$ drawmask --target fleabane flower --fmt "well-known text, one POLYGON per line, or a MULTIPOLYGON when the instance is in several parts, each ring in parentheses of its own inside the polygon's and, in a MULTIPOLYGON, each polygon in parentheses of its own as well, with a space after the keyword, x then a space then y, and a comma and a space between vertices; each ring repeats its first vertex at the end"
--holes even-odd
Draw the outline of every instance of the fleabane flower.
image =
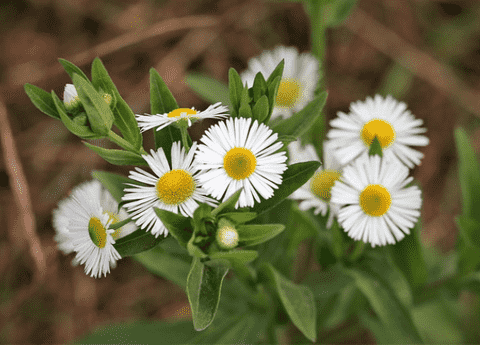
POLYGON ((198 178, 203 186, 214 198, 226 200, 243 186, 243 189, 237 202, 235 208, 254 205, 254 200, 260 202, 257 192, 265 199, 272 197, 274 191, 282 181, 282 174, 287 168, 285 162, 287 158, 284 152, 274 153, 284 145, 277 141, 278 134, 274 134, 270 128, 250 118, 230 118, 210 127, 201 138, 196 157, 199 169, 207 171, 198 178))
POLYGON ((53 224, 56 234, 55 239, 60 250, 66 254, 76 252, 72 265, 85 264, 85 271, 87 275, 97 278, 110 272, 110 268, 116 267, 116 263, 121 257, 113 245, 116 239, 126 236, 136 230, 136 225, 129 223, 116 230, 109 229, 110 225, 127 219, 128 215, 122 207, 118 212, 118 204, 111 195, 101 184, 97 179, 84 183, 73 189, 69 197, 61 201, 53 213, 53 224))
POLYGON ((209 106, 206 110, 202 111, 195 110, 194 108, 179 108, 165 114, 147 115, 136 115, 137 122, 142 132, 157 127, 156 131, 158 131, 173 123, 176 123, 180 121, 185 121, 189 128, 192 124, 192 120, 201 120, 209 118, 223 118, 228 116, 228 106, 221 105, 221 101, 209 106))
POLYGON ((378 245, 394 244, 404 238, 405 234, 409 234, 420 216, 420 210, 422 202, 421 192, 417 186, 404 187, 414 179, 408 176, 409 169, 397 160, 388 161, 377 156, 359 158, 350 165, 344 168, 341 181, 336 181, 332 189, 332 196, 331 201, 341 205, 338 217, 339 222, 351 238, 369 243, 374 247, 378 245))
POLYGON ((389 95, 385 98, 377 94, 373 99, 368 96, 365 102, 360 101, 350 104, 350 114, 339 112, 338 117, 330 121, 332 128, 327 135, 338 158, 343 165, 348 164, 358 157, 368 155, 369 148, 376 135, 383 150, 383 156, 388 160, 395 158, 410 168, 420 164, 423 153, 413 149, 409 146, 426 146, 429 142, 428 138, 419 134, 427 131, 421 127, 423 120, 415 118, 407 108, 405 103, 397 101, 389 95))
POLYGON ((208 197, 198 181, 199 175, 197 166, 193 160, 198 144, 194 142, 187 155, 180 142, 173 142, 171 150, 171 158, 172 164, 171 169, 162 147, 156 151, 152 150, 150 155, 142 155, 155 175, 136 167, 134 171, 130 171, 129 178, 147 185, 126 184, 132 187, 124 189, 125 194, 121 199, 127 202, 124 206, 130 213, 136 224, 158 237, 161 233, 167 236, 168 231, 156 214, 154 208, 162 209, 192 218, 194 210, 198 207, 198 202, 206 203, 215 206, 215 200, 208 197))
POLYGON ((305 53, 299 54, 298 50, 294 47, 277 46, 273 51, 265 51, 257 57, 251 59, 248 63, 248 69, 241 74, 242 83, 247 83, 249 88, 253 86, 255 76, 259 71, 267 79, 283 58, 285 62, 283 74, 279 87, 275 105, 271 116, 271 120, 278 117, 288 118, 294 113, 302 109, 309 102, 314 98, 314 91, 320 76, 318 69, 318 62, 316 58, 309 53, 305 53))
POLYGON ((71 111, 80 105, 80 100, 78 96, 77 90, 73 84, 66 84, 64 91, 63 101, 67 110, 71 111))
MULTIPOLYGON (((333 218, 338 214, 339 206, 331 201, 331 190, 335 182, 341 178, 342 172, 341 165, 332 152, 329 141, 324 141, 323 146, 323 152, 324 158, 323 165, 319 167, 309 181, 290 195, 289 198, 296 200, 300 200, 299 209, 303 211, 314 208, 314 215, 320 214, 325 217, 328 209, 330 209, 329 217, 327 223, 327 228, 330 228, 333 222, 333 218)), ((290 143, 288 147, 290 159, 290 164, 312 161, 320 161, 313 145, 309 144, 302 148, 300 141, 295 141, 290 143)))

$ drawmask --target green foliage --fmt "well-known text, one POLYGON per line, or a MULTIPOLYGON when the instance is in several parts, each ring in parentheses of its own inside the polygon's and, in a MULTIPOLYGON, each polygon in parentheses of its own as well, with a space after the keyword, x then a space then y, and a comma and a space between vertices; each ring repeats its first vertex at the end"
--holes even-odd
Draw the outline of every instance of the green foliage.
POLYGON ((191 238, 193 233, 192 226, 189 218, 182 216, 182 215, 165 210, 156 208, 154 208, 155 212, 165 226, 169 232, 180 244, 186 248, 187 244, 191 238))
POLYGON ((108 162, 115 165, 123 165, 146 166, 148 165, 141 155, 139 154, 128 151, 115 149, 108 149, 92 145, 86 142, 84 143, 87 147, 91 149, 108 162))
POLYGON ((114 173, 102 171, 92 171, 91 173, 92 177, 100 181, 102 184, 110 193, 117 202, 120 203, 122 198, 124 194, 124 188, 127 187, 126 183, 135 184, 139 183, 128 178, 114 173))
POLYGON ((240 102, 242 97, 242 92, 244 88, 240 77, 238 73, 234 68, 229 68, 229 93, 230 103, 232 106, 230 110, 231 114, 230 113, 231 117, 238 117, 238 110, 240 106, 240 102))
POLYGON ((378 136, 375 136, 370 146, 368 154, 370 156, 379 155, 377 156, 383 157, 383 151, 380 143, 377 137, 378 136))
POLYGON ((203 74, 193 73, 186 76, 186 81, 191 88, 199 95, 208 102, 213 103, 221 102, 222 104, 227 106, 231 108, 229 96, 229 91, 228 86, 208 76, 203 74))
POLYGON ((114 246, 122 257, 131 256, 139 253, 144 252, 153 248, 158 244, 166 238, 162 236, 156 237, 149 232, 140 229, 128 235, 117 240, 114 246))
POLYGON ((239 247, 257 245, 266 241, 267 241, 281 233, 286 227, 282 224, 263 224, 259 225, 240 225, 236 227, 239 235, 239 247))
POLYGON ((88 77, 87 77, 83 71, 72 63, 64 59, 59 58, 58 60, 65 70, 72 80, 73 80, 73 76, 76 74, 83 78, 85 81, 89 81, 88 77))
POLYGON ((26 93, 32 102, 39 110, 48 115, 56 119, 60 119, 57 109, 51 94, 45 91, 38 87, 27 83, 24 87, 26 93))

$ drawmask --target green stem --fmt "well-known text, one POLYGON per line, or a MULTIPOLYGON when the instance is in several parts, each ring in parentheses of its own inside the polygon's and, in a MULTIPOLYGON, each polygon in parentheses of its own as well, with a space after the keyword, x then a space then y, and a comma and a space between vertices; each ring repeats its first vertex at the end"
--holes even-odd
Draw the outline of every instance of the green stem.
POLYGON ((188 154, 189 149, 190 149, 188 141, 188 132, 187 128, 182 126, 180 130, 181 132, 182 143, 185 148, 185 149, 188 154))
POLYGON ((110 130, 107 137, 109 138, 109 140, 126 150, 129 151, 143 155, 147 154, 147 153, 143 148, 137 149, 131 144, 127 141, 111 130, 110 130))

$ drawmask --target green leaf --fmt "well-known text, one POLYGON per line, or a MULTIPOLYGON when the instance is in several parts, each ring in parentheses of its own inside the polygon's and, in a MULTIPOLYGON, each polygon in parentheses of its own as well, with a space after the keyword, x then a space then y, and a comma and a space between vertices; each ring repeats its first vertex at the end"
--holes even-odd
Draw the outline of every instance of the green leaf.
POLYGON ((287 229, 296 229, 291 234, 286 253, 289 257, 294 257, 298 249, 301 242, 309 238, 317 237, 320 230, 319 226, 315 218, 311 216, 308 212, 301 211, 296 204, 293 204, 291 208, 288 222, 286 226, 287 229))
POLYGON ((258 252, 254 250, 232 250, 234 251, 222 252, 217 252, 209 255, 210 260, 205 262, 205 264, 211 266, 215 266, 219 264, 223 265, 229 268, 235 268, 236 265, 241 264, 246 264, 255 260, 258 256, 258 252))
POLYGON ((456 143, 459 162, 459 173, 460 185, 462 193, 462 215, 480 222, 480 201, 480 165, 466 133, 462 128, 456 128, 454 134, 456 143))
POLYGON ((51 94, 36 86, 27 83, 24 86, 25 91, 28 96, 33 104, 41 111, 46 114, 56 119, 61 119, 56 109, 56 107, 51 94))
MULTIPOLYGON (((247 222, 256 218, 257 214, 252 212, 228 212, 230 213, 225 213, 221 214, 221 217, 225 217, 237 224, 242 224, 247 222)), ((212 213, 213 215, 213 210, 212 213)))
POLYGON ((137 149, 141 148, 143 139, 141 134, 133 112, 123 99, 117 89, 100 59, 97 56, 92 63, 92 84, 98 89, 100 88, 104 91, 113 95, 116 100, 115 106, 113 110, 114 118, 114 123, 118 128, 125 139, 137 149))
POLYGON ((239 235, 239 247, 256 245, 267 241, 278 235, 280 233, 285 229, 285 225, 281 224, 263 224, 259 225, 237 225, 236 229, 239 235))
POLYGON ((355 268, 344 269, 354 280, 357 287, 368 300, 371 306, 378 317, 383 327, 389 336, 388 342, 393 343, 424 343, 412 320, 410 312, 399 301, 396 296, 377 276, 372 273, 368 273, 355 268))
POLYGON ((128 235, 117 240, 114 246, 122 257, 131 256, 140 253, 144 252, 153 248, 165 239, 164 235, 156 237, 152 234, 143 230, 139 229, 128 235))
POLYGON ((255 212, 259 215, 274 207, 307 182, 313 175, 320 165, 320 162, 314 161, 307 162, 297 163, 288 166, 286 171, 283 174, 283 180, 281 185, 274 192, 274 194, 271 198, 256 204, 250 211, 255 212))
POLYGON ((383 154, 382 147, 379 141, 377 136, 375 135, 374 139, 373 139, 372 143, 369 148, 369 153, 368 151, 369 156, 372 156, 377 155, 381 157, 383 157, 383 154))
POLYGON ((132 218, 128 218, 118 222, 112 223, 109 225, 108 229, 111 229, 116 230, 131 222, 132 222, 132 218))
POLYGON ((133 258, 141 263, 147 269, 153 273, 169 280, 181 287, 185 290, 186 288, 187 277, 190 269, 190 265, 176 256, 172 256, 165 252, 165 250, 160 246, 156 246, 150 250, 137 254, 133 258))
POLYGON ((278 76, 269 84, 268 89, 269 108, 269 112, 267 117, 264 123, 268 123, 270 119, 272 113, 275 106, 277 94, 278 94, 278 89, 281 81, 281 77, 279 76, 278 76))
POLYGON ((95 152, 108 162, 115 165, 134 165, 136 166, 140 165, 144 165, 144 166, 148 165, 141 155, 129 151, 114 149, 108 149, 92 145, 86 142, 83 143, 95 152))
POLYGON ((254 79, 254 83, 252 88, 253 90, 253 100, 256 104, 257 103, 259 99, 267 93, 267 85, 265 80, 261 72, 258 72, 255 77, 254 79))
POLYGON ((250 106, 250 97, 248 94, 248 89, 244 88, 241 95, 240 106, 238 112, 239 117, 250 118, 252 117, 252 110, 250 106))
POLYGON ((72 63, 64 59, 59 58, 58 60, 62 65, 65 70, 72 80, 73 80, 74 73, 75 74, 79 75, 87 81, 89 81, 89 80, 83 71, 72 63))
POLYGON ((138 184, 137 182, 126 177, 114 173, 103 171, 92 171, 91 173, 92 177, 100 181, 104 187, 108 190, 115 200, 119 203, 123 200, 120 199, 124 196, 124 189, 127 183, 134 184, 138 184))
MULTIPOLYGON (((168 113, 178 108, 178 104, 163 80, 155 69, 151 68, 150 71, 150 92, 151 114, 163 114, 168 113)), ((181 134, 179 129, 172 126, 168 126, 159 131, 154 128, 155 149, 162 147, 168 160, 171 161, 171 147, 173 142, 181 141, 181 134)))
POLYGON ((84 79, 78 75, 74 74, 72 79, 83 107, 84 107, 92 130, 97 134, 106 136, 112 127, 114 116, 110 108, 104 100, 102 96, 98 94, 98 93, 90 82, 84 79))
POLYGON ((291 135, 295 137, 299 137, 308 131, 308 130, 316 121, 322 114, 322 110, 326 102, 327 96, 327 92, 322 92, 306 105, 301 111, 297 113, 293 116, 287 119, 280 121, 272 130, 280 135, 291 135))
POLYGON ((348 16, 352 11, 356 3, 356 0, 336 0, 334 1, 326 2, 323 9, 320 21, 315 23, 321 23, 326 26, 332 27, 340 25, 348 16))
POLYGON ((240 105, 241 98, 243 89, 244 89, 241 79, 238 73, 234 68, 229 68, 229 93, 230 103, 232 106, 230 110, 231 112, 231 117, 237 117, 240 105))
POLYGON ((190 303, 194 326, 198 332, 208 327, 212 322, 217 311, 220 298, 222 283, 224 278, 228 271, 228 269, 221 267, 210 267, 201 263, 199 258, 194 257, 187 280, 187 295, 190 303))
POLYGON ((157 215, 165 226, 171 235, 185 248, 191 238, 193 234, 192 226, 189 218, 183 216, 166 210, 160 209, 155 207, 154 210, 157 215))
POLYGON ((295 284, 276 271, 274 267, 269 264, 264 264, 261 269, 262 278, 261 279, 266 282, 275 290, 287 313, 294 324, 307 338, 313 342, 316 342, 316 309, 313 294, 309 288, 305 286, 295 284))
POLYGON ((280 79, 281 80, 283 74, 285 62, 284 59, 282 59, 275 68, 272 72, 268 78, 266 82, 269 87, 274 81, 278 76, 280 79))
POLYGON ((230 103, 228 86, 204 74, 195 73, 186 75, 186 81, 191 88, 206 101, 211 103, 215 103, 220 102, 224 105, 231 107, 230 103))
POLYGON ((89 127, 78 124, 74 121, 66 114, 63 103, 52 90, 52 98, 56 107, 58 113, 62 122, 69 131, 75 135, 85 139, 91 139, 98 138, 102 137, 90 130, 89 127))
POLYGON ((480 296, 480 271, 476 271, 471 273, 465 277, 460 280, 460 285, 461 283, 462 288, 464 288, 475 293, 480 296))
POLYGON ((264 94, 257 102, 254 106, 252 110, 253 115, 254 119, 257 119, 259 123, 264 123, 268 115, 269 109, 268 97, 264 94))
POLYGON ((389 246, 394 260, 396 264, 405 276, 413 289, 417 289, 422 287, 426 283, 428 276, 426 264, 423 255, 419 234, 421 230, 420 222, 419 220, 410 235, 406 235, 404 239, 398 242, 393 246, 389 246))
POLYGON ((225 201, 218 205, 211 213, 211 215, 215 217, 218 215, 222 212, 226 213, 227 212, 234 211, 235 209, 235 205, 239 198, 242 190, 244 189, 242 188, 241 188, 233 194, 225 201))

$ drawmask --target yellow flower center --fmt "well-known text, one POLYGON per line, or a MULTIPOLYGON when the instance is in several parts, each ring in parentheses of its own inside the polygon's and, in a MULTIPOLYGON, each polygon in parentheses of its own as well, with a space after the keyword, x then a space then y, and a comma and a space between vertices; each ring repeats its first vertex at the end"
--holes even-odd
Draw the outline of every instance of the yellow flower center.
POLYGON ((384 120, 378 119, 374 119, 364 124, 361 133, 361 137, 365 144, 368 148, 372 143, 376 135, 378 139, 382 148, 382 149, 387 147, 391 145, 395 140, 396 135, 394 129, 391 124, 384 120))
MULTIPOLYGON (((109 218, 109 222, 111 221, 110 225, 114 224, 118 222, 119 222, 119 215, 115 213, 109 211, 105 211, 102 213, 107 214, 108 214, 109 218)), ((122 227, 121 227, 117 229, 112 233, 113 240, 114 239, 115 240, 119 237, 122 227)))
POLYGON ((107 233, 105 228, 98 217, 92 217, 89 222, 88 227, 89 234, 92 241, 96 246, 100 248, 104 248, 106 244, 107 240, 106 242, 107 233))
POLYGON ((176 169, 165 173, 158 181, 156 185, 157 195, 161 202, 170 205, 177 205, 182 203, 192 196, 195 190, 196 185, 192 176, 184 170, 180 169, 176 169))
POLYGON ((104 101, 109 105, 110 105, 113 99, 112 95, 108 94, 109 93, 104 93, 102 97, 103 97, 104 101))
POLYGON ((224 157, 223 165, 226 172, 230 177, 236 180, 240 180, 244 179, 248 177, 255 171, 256 165, 256 158, 252 152, 248 149, 241 147, 236 147, 229 150, 224 157))
POLYGON ((389 192, 384 186, 377 184, 370 184, 360 193, 359 202, 360 206, 364 212, 368 215, 378 217, 383 215, 387 212, 390 207, 392 201, 391 196, 389 192))
POLYGON ((340 180, 341 174, 339 171, 333 170, 323 170, 314 174, 310 181, 310 188, 313 193, 319 198, 325 201, 330 201, 331 197, 331 189, 334 185, 335 181, 340 180))
POLYGON ((186 115, 190 117, 190 116, 198 114, 197 113, 197 111, 193 109, 187 108, 179 108, 174 110, 168 114, 168 117, 180 117, 182 113, 186 113, 186 115))
POLYGON ((278 91, 276 99, 276 105, 282 107, 293 107, 298 100, 299 99, 301 86, 295 79, 285 78, 281 80, 278 91))

